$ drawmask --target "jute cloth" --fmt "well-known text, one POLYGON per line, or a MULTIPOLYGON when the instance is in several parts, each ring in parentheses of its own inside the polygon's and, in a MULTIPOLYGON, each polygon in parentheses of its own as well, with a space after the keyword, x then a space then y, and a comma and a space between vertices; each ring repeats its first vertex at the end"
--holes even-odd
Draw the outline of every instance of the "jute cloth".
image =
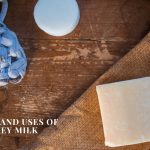
POLYGON ((150 149, 150 143, 138 144, 139 145, 128 146, 117 148, 109 148, 104 146, 104 142, 103 129, 98 100, 95 87, 100 84, 137 78, 142 77, 150 76, 150 32, 143 40, 117 63, 96 81, 79 99, 60 116, 57 126, 52 128, 48 127, 39 135, 37 141, 33 144, 31 149, 40 150, 106 150, 110 149, 121 150, 146 150, 150 149))

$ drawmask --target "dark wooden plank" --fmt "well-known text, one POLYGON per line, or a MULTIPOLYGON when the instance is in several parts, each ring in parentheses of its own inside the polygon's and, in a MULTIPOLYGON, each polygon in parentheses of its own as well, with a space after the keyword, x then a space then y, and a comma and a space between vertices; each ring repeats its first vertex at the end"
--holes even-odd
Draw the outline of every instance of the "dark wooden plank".
POLYGON ((6 22, 7 22, 10 27, 11 28, 18 33, 20 37, 24 38, 41 39, 97 39, 95 40, 105 38, 106 40, 119 38, 120 39, 130 39, 135 40, 139 39, 145 30, 148 30, 150 22, 149 23, 150 14, 149 12, 150 8, 149 1, 145 0, 130 0, 132 1, 126 0, 112 0, 114 1, 106 0, 93 0, 95 1, 89 0, 78 0, 79 5, 81 9, 81 18, 80 23, 76 30, 72 33, 64 37, 57 38, 55 37, 49 36, 40 30, 36 25, 34 21, 33 15, 34 5, 36 4, 36 0, 30 0, 26 1, 24 0, 18 1, 20 0, 10 1, 10 7, 6 22))
MULTIPOLYGON (((19 116, 25 117, 28 115, 31 117, 42 117, 49 116, 54 113, 58 115, 64 111, 66 107, 72 103, 75 99, 81 95, 92 82, 97 79, 100 74, 101 74, 115 62, 119 59, 122 53, 117 52, 117 54, 111 54, 107 48, 107 44, 103 43, 104 41, 100 43, 93 41, 52 41, 44 40, 34 41, 28 40, 23 42, 25 49, 29 49, 31 50, 26 52, 29 58, 29 66, 26 77, 20 85, 16 86, 11 85, 8 89, 8 101, 9 105, 8 105, 3 109, 2 113, 7 116, 8 110, 12 116, 21 117, 19 116)), ((113 44, 110 49, 113 51, 113 44)))

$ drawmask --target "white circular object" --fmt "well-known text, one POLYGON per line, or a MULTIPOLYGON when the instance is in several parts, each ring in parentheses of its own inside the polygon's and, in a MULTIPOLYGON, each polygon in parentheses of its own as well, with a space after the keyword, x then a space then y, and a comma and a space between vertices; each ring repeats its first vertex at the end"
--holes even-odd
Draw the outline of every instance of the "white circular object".
POLYGON ((78 23, 80 18, 80 13, 78 5, 76 1, 77 0, 38 0, 34 10, 34 17, 36 22, 39 27, 40 28, 47 33, 54 36, 62 36, 68 34, 74 30, 78 23))

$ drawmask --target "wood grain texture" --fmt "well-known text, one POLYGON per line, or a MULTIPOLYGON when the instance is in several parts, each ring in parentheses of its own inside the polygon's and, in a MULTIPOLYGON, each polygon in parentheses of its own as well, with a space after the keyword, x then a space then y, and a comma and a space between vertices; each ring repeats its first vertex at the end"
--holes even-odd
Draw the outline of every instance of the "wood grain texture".
MULTIPOLYGON (((17 33, 28 57, 29 63, 26 77, 20 85, 10 85, 4 89, 3 87, 0 94, 1 98, 0 103, 0 118, 45 118, 57 117, 77 99, 93 82, 117 61, 129 51, 147 32, 150 26, 150 1, 146 0, 78 0, 81 11, 81 20, 76 30, 72 33, 64 37, 55 38, 55 37, 49 36, 40 30, 36 25, 34 21, 33 14, 34 5, 36 4, 36 0, 14 0, 9 2, 9 11, 6 19, 6 23, 11 29, 17 33)), ((24 136, 16 137, 14 134, 9 136, 0 136, 0 149, 14 150, 31 142, 36 137, 28 136, 24 136), (10 149, 10 144, 13 145, 10 149)), ((44 127, 39 130, 42 131, 44 127)))

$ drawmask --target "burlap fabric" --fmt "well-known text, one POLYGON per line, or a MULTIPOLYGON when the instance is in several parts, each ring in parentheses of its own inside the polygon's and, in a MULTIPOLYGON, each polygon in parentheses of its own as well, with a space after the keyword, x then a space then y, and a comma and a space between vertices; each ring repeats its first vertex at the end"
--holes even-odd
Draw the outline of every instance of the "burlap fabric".
POLYGON ((57 126, 54 128, 46 128, 41 134, 32 146, 31 149, 40 150, 106 150, 110 149, 121 150, 146 150, 150 149, 150 143, 138 144, 139 145, 128 146, 117 148, 109 148, 104 146, 104 141, 102 121, 101 119, 99 107, 98 100, 96 92, 96 85, 118 81, 137 78, 141 77, 150 76, 150 32, 139 44, 124 57, 103 75, 83 94, 77 101, 60 116, 57 126))

